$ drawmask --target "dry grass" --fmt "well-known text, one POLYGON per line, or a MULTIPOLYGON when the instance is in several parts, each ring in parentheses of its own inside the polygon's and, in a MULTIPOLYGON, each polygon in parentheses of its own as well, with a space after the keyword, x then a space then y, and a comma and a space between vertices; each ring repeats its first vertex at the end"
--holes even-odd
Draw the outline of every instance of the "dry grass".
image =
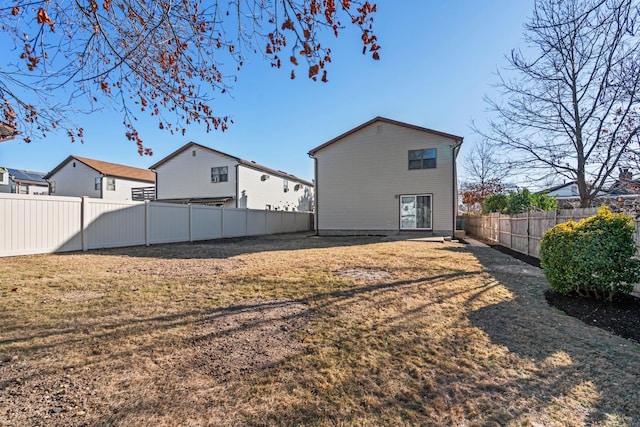
POLYGON ((547 285, 538 270, 491 249, 411 241, 390 241, 378 238, 321 238, 293 235, 213 243, 168 245, 74 254, 5 258, 0 267, 0 425, 214 425, 306 425, 329 426, 427 425, 640 426, 640 348, 632 343, 583 324, 546 306, 542 293, 547 285))

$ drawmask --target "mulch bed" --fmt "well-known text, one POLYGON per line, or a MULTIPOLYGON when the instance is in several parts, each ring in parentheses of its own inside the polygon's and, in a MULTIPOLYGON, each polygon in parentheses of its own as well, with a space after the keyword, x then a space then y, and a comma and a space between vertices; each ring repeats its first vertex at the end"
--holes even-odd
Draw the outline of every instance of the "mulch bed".
MULTIPOLYGON (((580 296, 575 293, 564 295, 550 289, 545 292, 546 301, 552 306, 564 312, 568 315, 579 319, 585 323, 600 328, 640 344, 640 298, 630 294, 616 294, 611 302, 580 296)), ((490 245, 494 249, 512 256, 533 266, 540 267, 539 259, 519 253, 499 245, 490 245)))

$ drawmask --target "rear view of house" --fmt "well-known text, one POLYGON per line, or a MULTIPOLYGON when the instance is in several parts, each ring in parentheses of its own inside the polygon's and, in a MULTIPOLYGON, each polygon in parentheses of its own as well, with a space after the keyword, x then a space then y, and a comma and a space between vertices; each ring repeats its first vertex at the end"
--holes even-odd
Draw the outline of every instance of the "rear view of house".
POLYGON ((115 200, 150 200, 154 199, 155 174, 148 170, 76 156, 69 156, 55 168, 44 177, 50 181, 51 195, 64 196, 85 196, 96 198, 115 200))
POLYGON ((316 229, 319 235, 390 234, 406 231, 423 232, 430 235, 454 236, 457 204, 456 160, 463 138, 453 135, 380 117, 377 117, 313 149, 308 154, 315 159, 316 189, 316 229))

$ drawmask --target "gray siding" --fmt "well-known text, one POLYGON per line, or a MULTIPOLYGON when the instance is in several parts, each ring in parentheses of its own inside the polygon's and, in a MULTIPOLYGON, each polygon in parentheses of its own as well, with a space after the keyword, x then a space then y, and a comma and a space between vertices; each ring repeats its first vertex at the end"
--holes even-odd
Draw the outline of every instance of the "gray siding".
POLYGON ((399 196, 405 194, 432 194, 433 232, 439 234, 452 235, 454 223, 454 156, 453 147, 457 141, 447 137, 384 122, 375 122, 323 148, 315 154, 317 161, 317 178, 316 191, 318 195, 317 217, 319 234, 343 234, 347 231, 358 232, 391 232, 400 230, 400 205, 399 196), (437 167, 433 169, 408 170, 408 150, 437 148, 437 167))

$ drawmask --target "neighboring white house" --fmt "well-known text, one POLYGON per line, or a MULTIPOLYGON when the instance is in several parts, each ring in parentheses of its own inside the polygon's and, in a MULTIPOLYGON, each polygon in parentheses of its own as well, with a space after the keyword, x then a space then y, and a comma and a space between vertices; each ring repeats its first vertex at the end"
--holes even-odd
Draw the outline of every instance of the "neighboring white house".
POLYGON ((432 235, 453 236, 457 211, 457 193, 456 160, 463 138, 453 135, 381 117, 377 117, 313 149, 308 154, 315 159, 316 206, 316 229, 319 235, 391 234, 403 231, 420 231, 432 235))
POLYGON ((0 167, 0 193, 28 194, 39 195, 49 195, 49 183, 44 179, 45 173, 9 168, 0 167))
POLYGON ((578 187, 576 181, 571 181, 565 183, 548 188, 537 193, 544 194, 554 197, 558 199, 579 198, 579 194, 578 187))
POLYGON ((44 177, 50 182, 50 194, 60 196, 86 196, 94 198, 117 200, 142 200, 154 198, 155 175, 149 170, 96 160, 72 155, 68 157, 44 177))
POLYGON ((285 172, 271 169, 253 162, 242 159, 196 143, 190 142, 150 167, 156 174, 156 200, 169 202, 203 204, 242 208, 275 210, 306 211, 313 211, 313 183, 303 180, 285 172))

